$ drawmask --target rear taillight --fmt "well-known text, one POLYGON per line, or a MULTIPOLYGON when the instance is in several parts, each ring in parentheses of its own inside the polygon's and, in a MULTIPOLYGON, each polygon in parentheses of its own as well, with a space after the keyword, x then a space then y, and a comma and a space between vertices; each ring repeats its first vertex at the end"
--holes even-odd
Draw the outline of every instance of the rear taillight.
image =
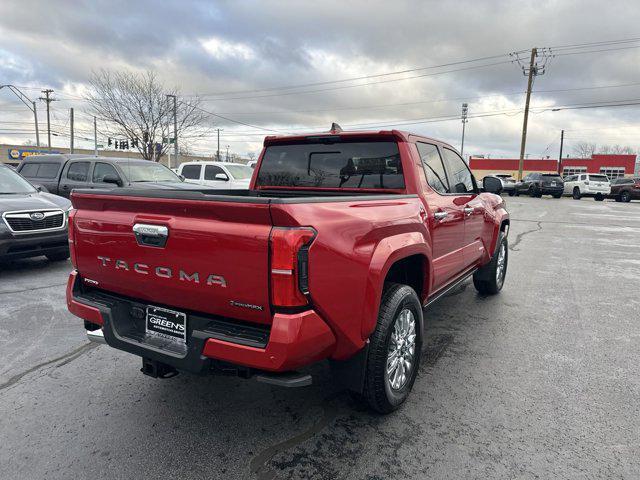
POLYGON ((270 240, 271 268, 271 303, 277 307, 294 307, 303 306, 308 304, 307 296, 309 292, 308 261, 308 251, 311 244, 316 235, 316 231, 310 227, 289 228, 283 227, 274 227, 271 232, 270 240))
POLYGON ((70 252, 70 256, 74 269, 77 268, 76 254, 75 241, 75 233, 74 218, 77 212, 77 209, 72 209, 67 212, 68 234, 68 240, 70 252))

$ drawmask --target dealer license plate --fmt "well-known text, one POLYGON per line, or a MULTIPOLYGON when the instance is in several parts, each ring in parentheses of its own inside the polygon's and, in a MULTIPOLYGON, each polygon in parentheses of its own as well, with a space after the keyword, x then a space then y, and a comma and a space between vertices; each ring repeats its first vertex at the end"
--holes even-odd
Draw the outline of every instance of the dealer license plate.
POLYGON ((554 187, 556 186, 556 182, 551 182, 551 186, 554 187))
POLYGON ((159 307, 151 306, 147 306, 146 315, 146 332, 147 334, 171 340, 181 344, 186 344, 187 324, 187 317, 185 313, 175 311, 159 307))

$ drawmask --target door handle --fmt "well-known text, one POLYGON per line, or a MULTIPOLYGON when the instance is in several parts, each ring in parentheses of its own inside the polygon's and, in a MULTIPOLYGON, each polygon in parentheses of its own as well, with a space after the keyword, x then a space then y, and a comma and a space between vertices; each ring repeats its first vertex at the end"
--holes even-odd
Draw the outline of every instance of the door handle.
POLYGON ((448 212, 442 211, 438 211, 434 213, 434 217, 437 221, 445 219, 448 215, 448 212))
POLYGON ((465 215, 468 216, 472 214, 474 210, 473 208, 469 207, 465 207, 464 210, 465 215))

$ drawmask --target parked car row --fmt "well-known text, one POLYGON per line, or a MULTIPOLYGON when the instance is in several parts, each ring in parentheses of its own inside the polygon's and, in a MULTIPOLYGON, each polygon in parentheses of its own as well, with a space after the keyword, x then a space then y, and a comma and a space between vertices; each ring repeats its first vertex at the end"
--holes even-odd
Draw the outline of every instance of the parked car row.
POLYGON ((526 195, 539 198, 546 194, 558 199, 562 196, 572 196, 576 201, 584 197, 591 197, 598 201, 602 201, 606 198, 614 199, 619 202, 628 202, 634 199, 640 199, 640 177, 614 179, 610 181, 606 175, 585 173, 567 176, 563 179, 559 174, 551 173, 531 173, 525 176, 519 183, 512 175, 503 173, 495 173, 487 176, 499 179, 502 183, 503 191, 511 196, 526 195))

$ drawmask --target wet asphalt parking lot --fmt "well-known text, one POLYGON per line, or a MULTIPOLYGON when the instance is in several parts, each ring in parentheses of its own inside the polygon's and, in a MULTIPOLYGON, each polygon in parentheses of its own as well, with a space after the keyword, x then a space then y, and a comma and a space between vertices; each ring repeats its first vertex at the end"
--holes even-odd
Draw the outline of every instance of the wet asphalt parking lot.
POLYGON ((285 389, 231 377, 195 377, 184 375, 168 380, 155 380, 140 374, 140 358, 86 341, 81 321, 67 312, 63 294, 70 263, 50 263, 43 259, 20 260, 0 267, 0 479, 128 479, 149 478, 212 479, 259 478, 376 479, 399 478, 639 478, 640 470, 640 205, 567 199, 506 197, 512 220, 507 280, 501 295, 481 298, 469 281, 426 311, 427 338, 420 373, 408 402, 398 412, 382 417, 363 409, 333 384, 326 365, 313 367, 314 385, 301 389, 285 389))

